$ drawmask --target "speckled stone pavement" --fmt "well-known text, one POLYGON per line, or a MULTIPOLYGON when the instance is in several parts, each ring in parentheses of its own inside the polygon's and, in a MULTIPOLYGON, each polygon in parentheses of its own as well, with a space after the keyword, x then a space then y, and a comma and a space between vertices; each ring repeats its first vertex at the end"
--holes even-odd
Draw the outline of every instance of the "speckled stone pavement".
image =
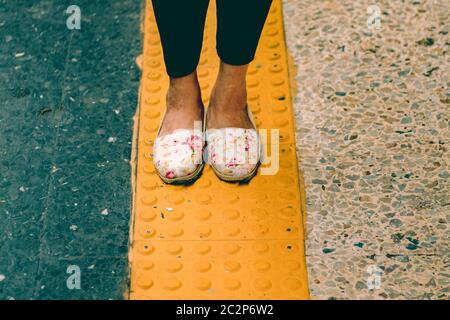
POLYGON ((284 4, 285 22, 289 49, 297 67, 298 92, 295 99, 297 127, 297 147, 306 184, 308 213, 306 248, 312 299, 449 299, 449 234, 447 224, 449 220, 449 117, 450 113, 449 70, 449 2, 444 0, 427 1, 413 0, 376 2, 381 11, 381 28, 369 30, 367 9, 374 1, 350 1, 285 0, 284 4))

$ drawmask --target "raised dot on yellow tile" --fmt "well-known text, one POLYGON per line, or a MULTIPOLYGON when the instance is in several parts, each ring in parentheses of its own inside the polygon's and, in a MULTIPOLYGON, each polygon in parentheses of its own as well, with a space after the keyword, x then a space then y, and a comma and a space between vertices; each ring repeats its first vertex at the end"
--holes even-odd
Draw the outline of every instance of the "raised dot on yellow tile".
POLYGON ((256 261, 253 265, 255 269, 256 270, 261 272, 266 271, 267 271, 271 268, 271 264, 269 262, 265 261, 256 261))
POLYGON ((225 271, 231 272, 235 272, 239 270, 241 267, 240 263, 238 261, 228 260, 229 261, 225 261, 224 265, 225 269, 225 271))
POLYGON ((179 280, 175 278, 168 278, 164 283, 164 289, 172 291, 176 290, 180 288, 181 288, 182 284, 183 283, 179 280))
POLYGON ((173 273, 177 272, 181 270, 183 266, 181 262, 177 261, 170 261, 166 263, 166 265, 165 269, 170 272, 173 273))
POLYGON ((241 286, 241 282, 237 279, 225 279, 224 281, 224 285, 226 289, 231 290, 238 290, 241 286))
POLYGON ((197 254, 202 255, 204 255, 210 252, 211 250, 211 246, 205 243, 201 243, 194 246, 194 250, 197 254))
POLYGON ((148 289, 152 287, 153 285, 153 280, 151 278, 147 277, 144 275, 139 275, 137 280, 138 286, 144 289, 148 289))
POLYGON ((231 254, 235 254, 240 250, 240 246, 236 244, 232 243, 227 243, 229 244, 225 244, 224 249, 226 253, 231 254))
POLYGON ((297 290, 302 286, 302 282, 300 280, 293 278, 287 278, 284 282, 284 287, 285 287, 290 290, 297 290))
POLYGON ((166 249, 169 254, 173 255, 181 253, 183 249, 181 245, 179 244, 169 244, 166 249))
POLYGON ((254 281, 254 287, 259 291, 266 291, 270 289, 272 285, 271 281, 267 279, 259 278, 254 281))
POLYGON ((142 220, 148 222, 149 222, 155 219, 156 217, 156 213, 153 211, 142 211, 139 215, 142 220))
POLYGON ((198 278, 194 280, 194 285, 197 289, 202 290, 206 290, 210 288, 211 286, 211 281, 210 281, 207 279, 202 278, 198 278))
POLYGON ((197 272, 199 272, 203 273, 209 271, 211 268, 211 263, 210 263, 207 261, 198 261, 197 263, 196 261, 195 268, 197 272))

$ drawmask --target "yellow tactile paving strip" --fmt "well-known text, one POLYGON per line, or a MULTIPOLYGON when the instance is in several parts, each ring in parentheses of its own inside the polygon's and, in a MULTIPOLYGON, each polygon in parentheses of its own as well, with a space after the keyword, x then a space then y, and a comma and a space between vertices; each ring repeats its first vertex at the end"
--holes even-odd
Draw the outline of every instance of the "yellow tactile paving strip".
MULTIPOLYGON (((160 181, 152 164, 152 147, 163 111, 168 78, 165 74, 162 51, 151 5, 151 1, 147 0, 145 27, 144 57, 139 122, 137 171, 132 240, 130 299, 305 299, 309 298, 304 250, 304 208, 297 163, 287 60, 280 0, 274 1, 265 27, 256 58, 250 68, 248 78, 249 102, 259 128, 278 128, 280 132, 280 169, 276 175, 259 175, 247 185, 228 184, 219 180, 207 165, 202 176, 192 186, 174 186, 166 185, 160 181)), ((198 73, 206 106, 219 67, 215 49, 215 2, 211 1, 205 32, 203 50, 198 73)))

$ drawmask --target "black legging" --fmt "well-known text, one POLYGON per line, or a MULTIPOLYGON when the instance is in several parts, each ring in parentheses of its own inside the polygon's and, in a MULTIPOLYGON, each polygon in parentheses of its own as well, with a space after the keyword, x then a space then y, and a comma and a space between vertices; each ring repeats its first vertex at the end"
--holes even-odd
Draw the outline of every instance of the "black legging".
MULTIPOLYGON (((185 76, 193 72, 198 64, 202 46, 203 32, 209 0, 152 0, 154 10, 163 48, 165 62, 168 75, 173 78, 185 76)), ((217 33, 216 38, 218 55, 223 62, 233 65, 244 65, 249 63, 253 60, 263 26, 271 5, 272 0, 216 0, 217 6, 217 33)))

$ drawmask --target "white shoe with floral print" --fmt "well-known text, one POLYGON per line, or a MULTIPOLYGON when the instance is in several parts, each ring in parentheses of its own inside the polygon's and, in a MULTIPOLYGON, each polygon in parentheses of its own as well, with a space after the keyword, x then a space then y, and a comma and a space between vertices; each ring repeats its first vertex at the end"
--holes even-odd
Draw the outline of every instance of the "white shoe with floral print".
POLYGON ((256 129, 233 128, 209 129, 206 131, 207 143, 207 161, 211 166, 214 172, 222 179, 226 181, 238 181, 247 180, 253 177, 256 173, 260 160, 260 147, 259 138, 253 118, 249 108, 247 108, 250 119, 256 129))
POLYGON ((207 131, 207 140, 208 162, 219 177, 225 180, 233 181, 244 180, 253 176, 257 168, 259 161, 259 148, 258 135, 255 129, 231 128, 225 128, 221 129, 211 129, 207 131))
POLYGON ((196 177, 203 165, 203 159, 202 161, 204 140, 202 132, 198 130, 178 129, 172 133, 156 138, 153 150, 153 161, 158 174, 162 180, 167 183, 188 181, 196 177))

